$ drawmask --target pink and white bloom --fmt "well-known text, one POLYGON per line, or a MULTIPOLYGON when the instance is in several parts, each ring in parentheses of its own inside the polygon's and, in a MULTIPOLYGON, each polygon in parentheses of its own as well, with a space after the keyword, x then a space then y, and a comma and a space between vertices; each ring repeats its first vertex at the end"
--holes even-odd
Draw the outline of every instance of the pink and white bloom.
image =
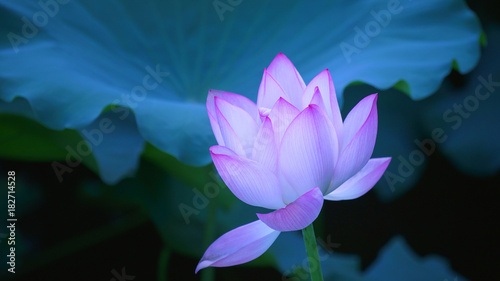
POLYGON ((276 210, 266 214, 257 214, 258 220, 235 229, 223 235, 210 245, 197 266, 196 272, 208 266, 219 267, 236 265, 256 259, 269 248, 282 231, 293 231, 303 229, 313 222, 320 213, 324 200, 345 200, 358 198, 370 190, 383 175, 391 158, 370 158, 374 148, 377 131, 377 94, 370 95, 359 102, 343 121, 340 112, 331 76, 328 70, 321 71, 307 86, 290 60, 284 54, 278 54, 263 74, 256 104, 247 98, 233 93, 210 90, 207 101, 208 113, 213 131, 219 145, 210 148, 213 161, 221 177, 235 196, 247 204, 276 210))

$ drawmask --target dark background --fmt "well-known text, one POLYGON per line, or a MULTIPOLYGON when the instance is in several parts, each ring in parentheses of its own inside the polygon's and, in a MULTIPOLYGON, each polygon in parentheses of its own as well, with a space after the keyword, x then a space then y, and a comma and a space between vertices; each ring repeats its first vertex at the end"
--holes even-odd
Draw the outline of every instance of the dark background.
MULTIPOLYGON (((325 224, 324 240, 330 233, 332 241, 339 243, 338 252, 361 255, 363 267, 368 266, 376 257, 381 247, 397 234, 403 235, 409 244, 419 255, 438 254, 447 258, 454 270, 470 280, 495 280, 500 259, 497 240, 500 235, 499 217, 500 175, 484 179, 466 176, 458 171, 438 152, 430 157, 425 173, 418 184, 402 197, 390 203, 381 203, 373 191, 356 200, 325 203, 324 212, 329 219, 325 224)), ((112 278, 111 268, 121 272, 122 267, 126 267, 126 273, 140 280, 155 280, 161 246, 161 239, 154 225, 147 220, 129 229, 111 236, 104 235, 102 241, 90 242, 84 239, 71 240, 90 230, 107 225, 107 220, 103 213, 109 213, 108 209, 96 203, 83 200, 79 189, 74 188, 80 179, 97 176, 83 167, 79 168, 63 184, 59 184, 55 177, 46 177, 53 171, 49 163, 30 164, 4 161, 1 166, 15 171, 19 175, 29 175, 30 179, 39 183, 42 188, 43 203, 28 214, 19 218, 18 226, 23 232, 31 234, 37 250, 52 249, 50 255, 29 255, 25 262, 19 263, 17 280, 108 280, 112 278), (62 256, 65 250, 59 243, 68 238, 71 244, 81 244, 81 248, 62 256), (60 251, 53 251, 54 247, 59 247, 60 251), (51 258, 41 262, 40 258, 51 258)), ((216 280, 280 280, 282 274, 271 268, 236 267, 216 269, 216 280)), ((169 280, 199 280, 199 275, 193 275, 198 260, 174 253, 168 264, 169 280)), ((138 210, 120 211, 123 216, 134 214, 138 210)))

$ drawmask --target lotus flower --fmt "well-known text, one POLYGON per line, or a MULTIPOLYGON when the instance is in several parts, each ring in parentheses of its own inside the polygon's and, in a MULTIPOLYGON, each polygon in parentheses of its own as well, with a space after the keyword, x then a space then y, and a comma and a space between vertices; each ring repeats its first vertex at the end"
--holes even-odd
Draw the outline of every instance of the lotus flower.
POLYGON ((235 196, 247 204, 276 210, 266 214, 257 214, 258 220, 235 229, 223 235, 210 245, 197 266, 196 272, 208 266, 221 267, 241 264, 257 258, 269 248, 281 232, 300 230, 311 224, 320 213, 324 200, 345 200, 360 197, 371 189, 384 173, 391 158, 370 158, 375 144, 377 129, 377 94, 370 95, 359 102, 342 122, 340 112, 331 75, 327 69, 321 72, 306 86, 301 76, 292 63, 285 55, 279 54, 264 72, 258 93, 257 104, 242 96, 233 93, 210 90, 207 101, 208 113, 213 131, 219 145, 210 148, 212 159, 221 177, 235 196))

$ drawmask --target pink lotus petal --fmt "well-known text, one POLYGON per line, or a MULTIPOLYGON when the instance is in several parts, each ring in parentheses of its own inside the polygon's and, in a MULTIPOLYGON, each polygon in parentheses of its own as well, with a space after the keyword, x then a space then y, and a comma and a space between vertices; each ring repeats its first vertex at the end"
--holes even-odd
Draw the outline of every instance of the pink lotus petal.
POLYGON ((280 52, 274 59, 269 66, 267 70, 281 86, 287 94, 290 99, 289 101, 297 108, 301 108, 302 102, 302 95, 304 90, 306 86, 301 76, 291 61, 284 55, 280 52))
POLYGON ((215 116, 215 97, 221 98, 233 105, 245 110, 258 124, 260 121, 257 105, 249 99, 243 96, 233 93, 210 89, 207 99, 207 108, 208 112, 215 116))
POLYGON ((267 214, 257 214, 260 220, 262 221, 271 228, 278 231, 293 231, 303 229, 312 223, 318 216, 321 210, 324 201, 323 194, 319 188, 315 187, 301 196, 296 200, 283 208, 267 214))
MULTIPOLYGON (((312 99, 317 87, 322 94, 322 98, 326 104, 330 105, 330 96, 332 91, 334 92, 333 86, 333 82, 330 74, 328 70, 324 70, 315 77, 313 79, 307 86, 304 91, 302 98, 302 102, 303 108, 307 107, 311 102, 312 99)), ((331 120, 332 115, 331 108, 327 108, 321 107, 326 113, 331 120)))
POLYGON ((229 123, 225 118, 221 112, 216 107, 216 115, 217 123, 219 127, 220 131, 220 135, 225 147, 226 147, 237 153, 238 155, 242 156, 246 156, 246 153, 237 135, 229 123))
POLYGON ((283 98, 286 100, 290 101, 289 97, 280 84, 273 78, 269 72, 265 68, 264 72, 259 89, 257 103, 258 108, 265 108, 270 109, 276 102, 279 98, 283 98))
POLYGON ((345 181, 357 173, 360 169, 366 165, 372 154, 376 140, 378 119, 376 103, 378 95, 374 94, 367 97, 360 101, 349 114, 344 124, 344 142, 345 146, 341 152, 335 168, 332 186, 334 188, 338 187, 345 181), (352 134, 356 130, 355 135, 352 134))
POLYGON ((260 122, 259 116, 258 112, 257 107, 252 101, 245 97, 240 95, 228 92, 221 91, 215 90, 209 90, 206 104, 209 118, 215 137, 219 145, 225 145, 221 132, 217 118, 217 115, 215 107, 215 96, 223 99, 234 105, 238 106, 250 114, 256 121, 256 122, 260 122))
POLYGON ((287 203, 293 201, 299 196, 310 190, 313 187, 318 186, 322 192, 326 192, 330 185, 334 168, 338 153, 338 146, 334 128, 331 122, 322 110, 316 105, 310 105, 294 119, 284 134, 279 153, 278 160, 279 169, 294 190, 283 190, 284 199, 287 203))
POLYGON ((223 267, 236 265, 248 262, 262 255, 273 243, 279 235, 280 231, 275 231, 259 220, 251 223, 241 226, 226 233, 220 237, 208 247, 196 268, 195 273, 204 268, 209 267, 223 267))
POLYGON ((340 144, 341 140, 343 123, 342 124, 342 119, 332 78, 330 74, 328 68, 316 76, 307 86, 304 92, 302 99, 302 103, 303 107, 307 107, 310 103, 314 104, 313 99, 317 87, 321 95, 324 103, 321 107, 326 113, 329 118, 332 122, 336 130, 337 136, 340 144))
POLYGON ((245 150, 244 150, 238 137, 229 123, 220 112, 220 110, 216 110, 217 116, 217 124, 219 124, 219 126, 221 137, 225 146, 230 149, 234 151, 239 155, 241 156, 245 156, 246 154, 245 150))
MULTIPOLYGON (((214 98, 216 110, 220 128, 221 126, 221 134, 224 139, 224 143, 227 143, 225 136, 222 132, 223 121, 222 122, 219 113, 222 114, 223 118, 229 125, 236 135, 239 141, 247 155, 250 155, 256 136, 258 132, 259 128, 255 120, 244 110, 239 107, 233 105, 221 98, 217 97, 214 98)), ((230 134, 231 139, 234 135, 230 134)))
POLYGON ((277 156, 278 152, 273 129, 273 126, 270 118, 266 117, 258 133, 253 146, 252 159, 256 161, 266 168, 273 172, 275 172, 277 168, 277 156))
POLYGON ((239 156, 233 151, 226 147, 218 146, 212 146, 210 150, 214 164, 223 180, 234 195, 247 204, 272 209, 278 209, 284 207, 285 205, 282 199, 281 192, 278 179, 274 173, 255 161, 239 156))
POLYGON ((343 147, 347 146, 365 123, 369 115, 375 110, 375 118, 376 116, 376 104, 378 96, 377 94, 372 94, 362 99, 349 113, 345 119, 344 124, 344 128, 343 135, 344 145, 343 147))
POLYGON ((219 145, 224 146, 225 144, 224 140, 222 136, 219 124, 216 116, 214 115, 209 111, 208 112, 209 120, 215 137, 219 145))
POLYGON ((274 105, 269 115, 270 120, 271 119, 273 127, 275 134, 276 141, 278 145, 280 144, 284 134, 286 130, 290 124, 296 117, 300 112, 297 108, 281 97, 274 105))
POLYGON ((369 160, 367 164, 356 174, 343 183, 343 184, 329 194, 325 196, 325 199, 334 201, 341 200, 345 200, 354 199, 359 197, 363 195, 367 192, 377 183, 384 173, 388 166, 392 158, 374 158, 369 160))

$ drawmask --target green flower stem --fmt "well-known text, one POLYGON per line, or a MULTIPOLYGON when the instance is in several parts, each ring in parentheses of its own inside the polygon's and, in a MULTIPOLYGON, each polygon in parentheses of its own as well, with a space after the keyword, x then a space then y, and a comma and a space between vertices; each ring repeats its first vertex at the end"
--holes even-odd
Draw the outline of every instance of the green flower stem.
POLYGON ((315 234, 313 225, 312 223, 302 230, 304 240, 306 249, 309 267, 310 277, 311 275, 311 281, 323 281, 323 277, 321 269, 315 234))
POLYGON ((157 276, 158 280, 159 281, 164 281, 168 280, 168 265, 170 258, 171 254, 171 250, 168 246, 164 246, 160 253, 158 260, 157 276))

